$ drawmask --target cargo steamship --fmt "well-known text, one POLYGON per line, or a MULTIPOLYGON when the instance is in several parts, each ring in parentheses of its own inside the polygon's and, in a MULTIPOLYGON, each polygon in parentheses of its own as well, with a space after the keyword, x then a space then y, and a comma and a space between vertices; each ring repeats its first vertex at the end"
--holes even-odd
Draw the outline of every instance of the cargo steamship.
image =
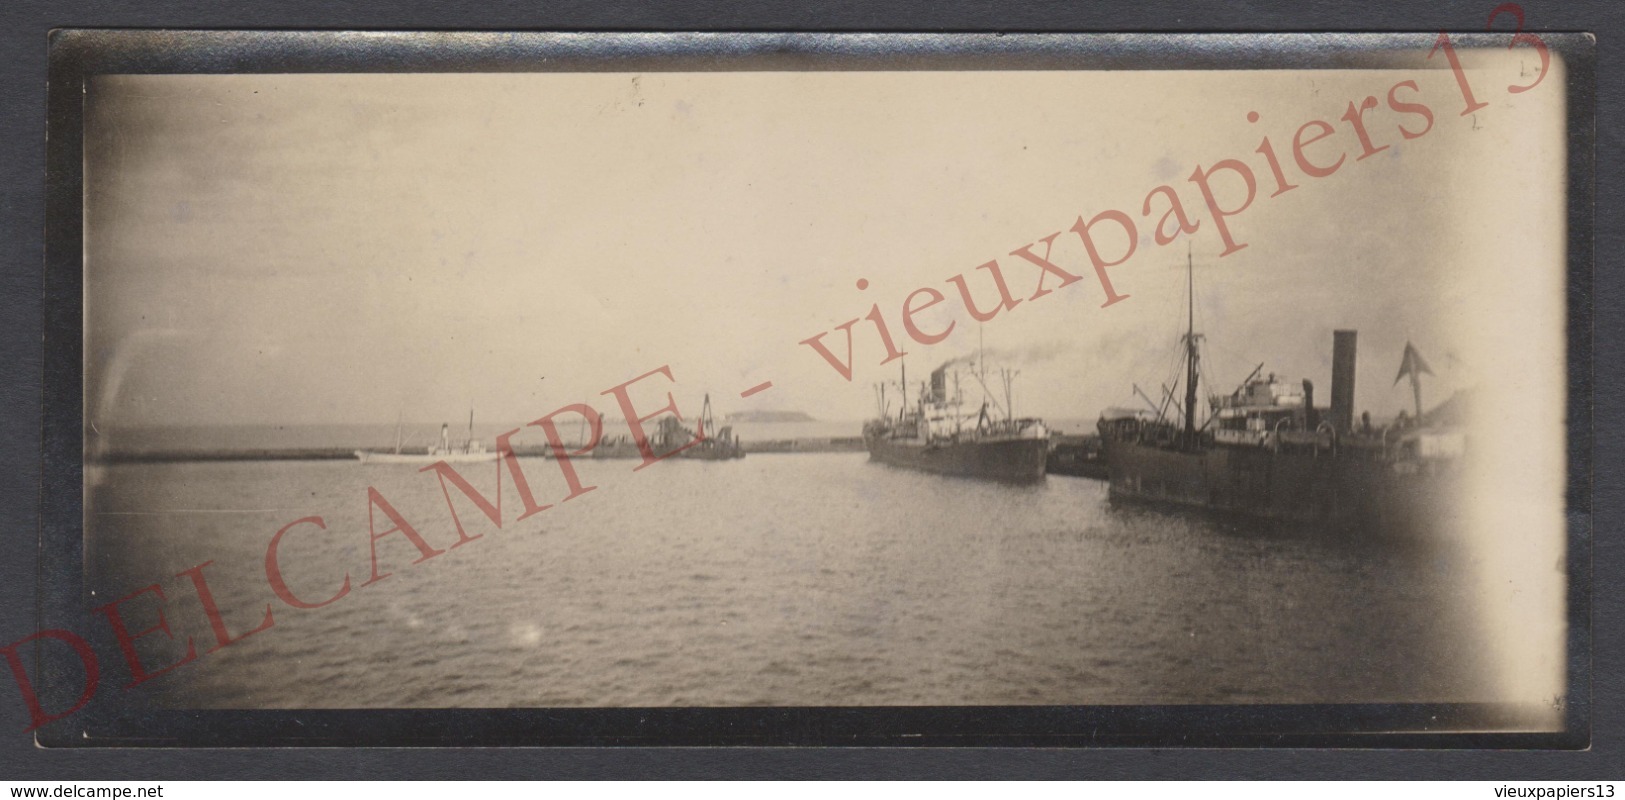
MULTIPOLYGON (((905 404, 894 417, 886 410, 884 385, 877 387, 882 415, 866 424, 862 434, 872 461, 939 474, 1023 483, 1043 480, 1050 435, 1041 419, 1014 417, 1011 408, 1010 387, 1015 373, 1004 369, 1000 374, 1004 382, 1005 401, 1001 410, 987 390, 985 372, 976 369, 969 373, 983 389, 983 400, 974 415, 965 413, 957 370, 950 388, 949 372, 955 362, 951 361, 935 369, 913 405, 905 404)), ((904 371, 902 387, 908 386, 904 371)))
POLYGON ((1408 343, 1398 378, 1410 376, 1416 401, 1416 417, 1402 416, 1393 424, 1374 429, 1367 413, 1357 425, 1353 415, 1357 332, 1335 330, 1330 409, 1316 408, 1313 382, 1305 379, 1298 385, 1263 374, 1261 363, 1233 393, 1209 396, 1209 417, 1198 425, 1197 415, 1201 335, 1194 331, 1194 297, 1185 333, 1182 372, 1160 407, 1150 403, 1150 411, 1114 409, 1102 414, 1098 424, 1111 499, 1174 505, 1267 520, 1320 523, 1335 528, 1406 534, 1438 524, 1451 506, 1467 442, 1459 426, 1423 416, 1419 377, 1432 372, 1408 343), (1178 418, 1165 413, 1179 387, 1183 381, 1185 402, 1172 409, 1178 418))

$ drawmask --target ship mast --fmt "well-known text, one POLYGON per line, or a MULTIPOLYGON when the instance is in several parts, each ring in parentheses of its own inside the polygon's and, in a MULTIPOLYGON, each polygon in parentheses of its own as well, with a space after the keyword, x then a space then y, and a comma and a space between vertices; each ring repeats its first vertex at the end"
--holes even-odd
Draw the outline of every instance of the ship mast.
POLYGON ((900 386, 901 394, 899 420, 899 425, 901 425, 906 416, 908 409, 908 386, 906 378, 906 358, 900 358, 900 365, 901 373, 900 386))
POLYGON ((1196 431, 1195 415, 1198 391, 1197 387, 1199 355, 1197 345, 1198 336, 1194 332, 1194 296, 1193 263, 1188 242, 1187 259, 1188 301, 1188 318, 1187 333, 1184 338, 1186 346, 1186 393, 1184 430, 1188 445, 1193 445, 1196 431))
POLYGON ((1005 406, 1006 416, 1006 421, 1009 422, 1013 420, 1013 396, 1012 389, 1013 379, 1019 374, 1019 370, 1013 370, 1006 368, 1002 368, 1001 373, 1004 385, 1006 402, 1005 406))

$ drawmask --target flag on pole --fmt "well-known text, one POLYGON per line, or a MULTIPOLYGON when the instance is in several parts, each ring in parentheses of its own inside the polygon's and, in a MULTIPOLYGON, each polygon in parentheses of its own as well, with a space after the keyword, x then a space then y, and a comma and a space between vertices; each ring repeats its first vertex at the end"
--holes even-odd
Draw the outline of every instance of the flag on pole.
POLYGON ((1433 375, 1425 360, 1410 342, 1406 343, 1402 363, 1394 382, 1396 385, 1402 379, 1409 375, 1415 378, 1423 374, 1433 375))
POLYGON ((1407 341, 1401 366, 1395 380, 1395 384, 1408 375, 1412 387, 1416 418, 1416 425, 1424 424, 1422 404, 1420 376, 1424 374, 1433 374, 1420 354, 1409 341, 1407 341))

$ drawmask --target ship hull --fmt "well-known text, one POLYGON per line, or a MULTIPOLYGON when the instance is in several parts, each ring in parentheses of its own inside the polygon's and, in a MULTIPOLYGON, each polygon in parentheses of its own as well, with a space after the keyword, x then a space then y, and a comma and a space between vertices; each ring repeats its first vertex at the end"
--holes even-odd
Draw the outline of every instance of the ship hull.
POLYGON ((413 454, 399 453, 382 453, 357 450, 354 454, 362 464, 431 464, 443 461, 449 463, 474 463, 495 461, 498 457, 498 452, 432 454, 422 453, 413 454))
MULTIPOLYGON (((745 458, 743 447, 736 441, 725 442, 708 439, 681 450, 682 445, 668 445, 664 443, 651 444, 651 450, 657 458, 664 459, 711 460, 719 461, 745 458)), ((627 438, 598 443, 585 457, 600 459, 642 459, 646 456, 635 441, 627 438)))
POLYGON ((1020 483, 1038 482, 1044 479, 1048 440, 1039 438, 1016 438, 986 441, 928 444, 915 440, 888 438, 882 435, 870 435, 865 439, 871 460, 879 463, 945 475, 1020 483))
POLYGON ((1060 436, 1052 443, 1047 456, 1046 473, 1052 475, 1066 475, 1104 481, 1109 477, 1105 459, 1101 453, 1098 439, 1090 437, 1060 436))
POLYGON ((1278 452, 1263 448, 1210 446, 1189 452, 1133 442, 1106 440, 1103 445, 1111 500, 1183 507, 1255 519, 1325 525, 1336 528, 1407 534, 1448 525, 1454 505, 1453 475, 1409 472, 1391 461, 1347 455, 1278 452))
POLYGON ((674 457, 695 460, 730 460, 743 458, 745 454, 742 448, 735 444, 729 443, 720 446, 710 447, 697 446, 677 453, 674 457))

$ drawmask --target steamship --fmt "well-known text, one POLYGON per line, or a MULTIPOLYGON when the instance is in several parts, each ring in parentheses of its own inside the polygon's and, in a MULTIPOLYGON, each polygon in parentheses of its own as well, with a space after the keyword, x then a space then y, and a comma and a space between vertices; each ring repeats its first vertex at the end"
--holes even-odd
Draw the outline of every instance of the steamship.
POLYGON ((408 463, 423 464, 440 462, 457 463, 486 462, 497 460, 499 452, 487 450, 482 442, 473 437, 474 416, 471 409, 467 436, 460 444, 451 442, 449 424, 442 424, 438 445, 415 451, 403 450, 402 424, 398 422, 394 450, 355 450, 354 454, 361 464, 393 464, 408 463))
POLYGON ((1399 377, 1411 376, 1417 414, 1374 429, 1369 414, 1353 419, 1357 331, 1333 331, 1333 369, 1330 408, 1317 408, 1312 381, 1294 384, 1256 367, 1233 393, 1209 395, 1209 416, 1199 424, 1197 418, 1201 334, 1194 332, 1194 298, 1185 331, 1183 369, 1184 402, 1166 413, 1179 386, 1148 410, 1109 410, 1097 422, 1112 500, 1166 504, 1262 520, 1317 523, 1336 528, 1407 533, 1438 523, 1440 513, 1451 510, 1466 441, 1460 426, 1423 416, 1419 378, 1430 371, 1408 344, 1399 377))
MULTIPOLYGON (((985 372, 979 369, 968 373, 983 388, 983 398, 976 413, 966 413, 957 370, 950 387, 950 370, 956 362, 950 361, 933 371, 914 404, 905 404, 894 417, 888 413, 884 399, 884 384, 878 387, 882 415, 866 424, 862 434, 872 462, 946 475, 1030 484, 1044 479, 1050 434, 1041 419, 1015 418, 1011 410, 1010 386, 1015 374, 1007 369, 1000 372, 1006 394, 1002 410, 987 390, 985 372)), ((908 387, 905 371, 901 386, 908 387)))

